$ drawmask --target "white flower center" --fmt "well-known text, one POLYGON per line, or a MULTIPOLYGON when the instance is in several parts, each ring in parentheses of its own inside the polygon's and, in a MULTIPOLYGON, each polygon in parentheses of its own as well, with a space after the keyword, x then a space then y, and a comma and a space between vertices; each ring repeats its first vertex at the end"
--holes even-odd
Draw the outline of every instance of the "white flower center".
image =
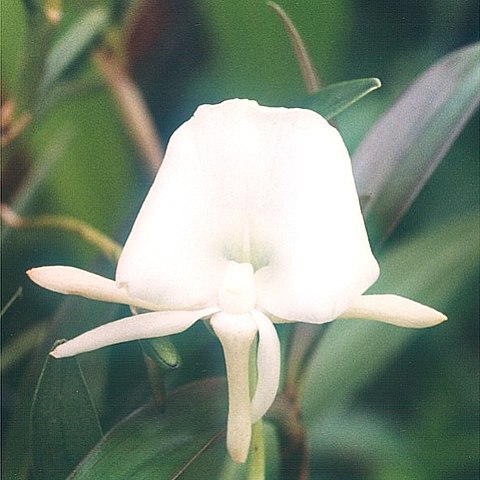
POLYGON ((239 263, 231 261, 228 263, 222 285, 219 292, 218 300, 218 304, 221 310, 227 313, 236 315, 249 313, 255 308, 256 298, 254 275, 253 266, 249 263, 239 263))

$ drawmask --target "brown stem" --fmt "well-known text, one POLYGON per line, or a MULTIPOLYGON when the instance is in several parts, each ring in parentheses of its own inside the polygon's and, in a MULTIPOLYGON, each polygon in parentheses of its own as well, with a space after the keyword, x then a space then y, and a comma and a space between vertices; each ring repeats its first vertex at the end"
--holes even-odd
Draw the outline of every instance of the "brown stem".
POLYGON ((288 351, 288 368, 282 393, 278 395, 268 414, 268 418, 274 422, 278 430, 281 456, 281 480, 293 479, 304 480, 308 479, 308 446, 302 419, 300 403, 300 396, 305 376, 314 354, 326 330, 325 326, 312 325, 299 323, 294 326, 288 351))
POLYGON ((288 349, 288 365, 285 378, 284 393, 293 398, 297 397, 302 390, 305 377, 318 346, 322 339, 328 327, 328 324, 320 325, 316 325, 297 323, 294 327, 288 349))
POLYGON ((144 353, 144 359, 151 388, 154 402, 158 409, 163 412, 165 408, 166 399, 167 397, 166 388, 164 383, 162 379, 162 373, 160 369, 155 363, 148 355, 144 353))
POLYGON ((140 91, 137 86, 124 67, 109 53, 107 49, 100 49, 94 55, 95 62, 116 100, 128 129, 133 139, 143 156, 149 168, 150 172, 154 175, 158 170, 163 159, 164 154, 163 149, 154 124, 148 109, 140 91))
POLYGON ((18 137, 26 128, 30 123, 32 119, 32 114, 27 112, 26 112, 11 122, 5 130, 4 125, 2 125, 1 137, 1 147, 5 147, 18 137))
POLYGON ((308 477, 308 448, 307 441, 301 415, 298 398, 283 393, 277 397, 268 414, 268 418, 273 421, 278 430, 280 447, 280 480, 306 480, 308 477))
POLYGON ((112 261, 116 262, 120 255, 122 248, 119 244, 104 234, 87 223, 73 217, 56 215, 43 215, 35 217, 26 218, 18 215, 6 204, 0 204, 0 215, 2 224, 17 229, 53 228, 71 232, 77 234, 86 241, 102 251, 103 254, 112 261))
POLYGON ((284 10, 279 5, 272 1, 268 1, 267 4, 278 16, 282 22, 290 38, 291 43, 304 80, 306 90, 309 95, 314 94, 320 90, 320 81, 317 73, 303 41, 295 26, 284 10))

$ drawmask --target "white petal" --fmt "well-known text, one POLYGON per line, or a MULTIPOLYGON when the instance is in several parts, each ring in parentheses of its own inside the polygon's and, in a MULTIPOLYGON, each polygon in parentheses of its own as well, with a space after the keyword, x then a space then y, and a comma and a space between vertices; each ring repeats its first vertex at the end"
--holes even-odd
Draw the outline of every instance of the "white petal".
POLYGON ((354 185, 348 153, 337 131, 316 113, 308 110, 263 107, 252 101, 239 99, 200 107, 192 118, 178 129, 171 138, 163 164, 136 221, 119 261, 116 281, 125 285, 133 296, 179 308, 215 303, 228 260, 252 263, 257 273, 256 279, 261 305, 272 314, 284 319, 317 322, 329 321, 347 308, 351 299, 361 294, 377 278, 378 268, 369 247, 354 185))
POLYGON ((385 295, 364 295, 356 299, 347 310, 338 318, 348 318, 374 320, 383 322, 403 327, 416 328, 430 327, 441 323, 447 319, 446 316, 430 307, 400 296, 387 294, 385 295))
POLYGON ((250 348, 257 331, 256 325, 249 314, 233 315, 221 312, 214 315, 211 320, 211 326, 221 342, 225 357, 228 386, 228 396, 229 400, 227 430, 227 448, 230 455, 235 462, 242 463, 246 461, 251 441, 251 406, 249 388, 249 360, 250 348))
POLYGON ((219 309, 213 308, 196 311, 177 311, 145 313, 111 322, 86 332, 56 347, 50 354, 56 358, 69 357, 78 354, 98 349, 107 346, 133 340, 152 338, 180 333, 187 329, 199 319, 210 315, 219 309))
POLYGON ((153 304, 140 299, 136 299, 128 295, 125 289, 119 288, 114 281, 87 271, 68 266, 47 266, 31 269, 26 272, 31 280, 42 287, 58 293, 76 295, 96 300, 130 305, 151 310, 158 310, 162 308, 160 305, 153 304))
POLYGON ((250 173, 256 180, 251 222, 252 250, 265 266, 256 272, 257 304, 270 313, 283 319, 319 323, 331 320, 347 308, 352 299, 364 292, 378 278, 379 268, 370 248, 353 178, 349 155, 339 133, 320 116, 308 110, 292 109, 265 109, 256 124, 259 132, 255 159, 258 164, 250 173))
POLYGON ((259 334, 259 339, 257 355, 257 387, 252 402, 252 423, 254 423, 263 417, 272 404, 276 396, 278 389, 280 377, 281 356, 280 355, 280 344, 276 330, 269 318, 259 311, 256 310, 252 312, 252 316, 257 325, 259 334))

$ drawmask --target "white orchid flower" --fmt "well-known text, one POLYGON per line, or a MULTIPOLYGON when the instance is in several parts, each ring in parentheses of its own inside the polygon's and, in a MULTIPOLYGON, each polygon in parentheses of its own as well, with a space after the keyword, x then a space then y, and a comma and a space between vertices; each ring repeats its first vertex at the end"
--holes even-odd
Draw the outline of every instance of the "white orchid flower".
POLYGON ((309 110, 263 107, 253 101, 234 99, 215 105, 204 105, 172 135, 164 162, 143 205, 120 257, 114 281, 72 267, 58 266, 36 268, 27 272, 34 282, 53 291, 139 307, 151 311, 105 324, 56 347, 50 354, 59 359, 121 342, 181 333, 200 319, 208 319, 224 350, 229 392, 227 448, 234 461, 245 462, 249 449, 252 423, 260 419, 272 404, 278 389, 280 374, 280 345, 273 322, 294 321, 321 324, 340 317, 371 319, 408 327, 431 327, 447 318, 429 307, 395 295, 362 295, 377 279, 379 268, 370 248, 353 179, 349 155, 339 133, 319 115, 309 110), (257 386, 252 401, 249 392, 249 357, 251 346, 258 333, 257 386))

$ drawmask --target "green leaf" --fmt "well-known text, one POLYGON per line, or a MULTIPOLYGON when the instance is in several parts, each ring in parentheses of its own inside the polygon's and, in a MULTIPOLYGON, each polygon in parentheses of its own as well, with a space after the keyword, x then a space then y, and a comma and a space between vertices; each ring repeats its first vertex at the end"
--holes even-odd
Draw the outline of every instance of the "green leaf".
POLYGON ((18 82, 19 74, 21 67, 19 60, 20 60, 25 41, 26 23, 26 13, 20 2, 2 2, 2 6, 1 14, 3 19, 8 19, 8 21, 4 20, 2 23, 1 42, 2 40, 1 50, 2 60, 1 58, 2 72, 2 89, 4 98, 8 98, 15 90, 15 87, 18 82))
MULTIPOLYGON (((64 299, 49 326, 46 338, 31 362, 21 381, 17 397, 14 414, 6 433, 2 448, 4 454, 2 460, 2 479, 23 480, 29 479, 28 470, 32 462, 31 457, 31 448, 33 444, 31 437, 32 422, 30 421, 33 399, 40 376, 44 368, 44 360, 47 356, 55 339, 62 338, 71 338, 89 329, 112 320, 118 318, 118 305, 96 302, 76 296, 69 296, 64 299)), ((82 370, 89 381, 90 392, 95 400, 95 405, 102 405, 105 401, 105 388, 107 374, 105 356, 106 352, 99 351, 78 357, 82 370)), ((51 367, 63 368, 62 363, 66 361, 71 363, 73 359, 57 361, 51 367)), ((38 293, 45 302, 51 293, 39 291, 38 293)), ((102 272, 93 266, 92 270, 102 272)))
POLYGON ((2 319, 4 315, 10 308, 15 302, 18 298, 19 299, 22 295, 23 288, 20 286, 5 304, 1 309, 0 314, 0 320, 2 319))
POLYGON ((480 98, 480 42, 456 51, 445 57, 420 76, 415 82, 379 121, 371 130, 353 156, 353 166, 358 192, 368 198, 363 212, 373 224, 373 237, 384 239, 391 232, 408 209, 424 185, 445 155, 478 105, 480 98))
POLYGON ((52 86, 78 59, 93 43, 108 25, 109 16, 107 8, 99 6, 89 10, 65 32, 63 36, 57 40, 51 49, 47 57, 46 61, 44 74, 41 83, 41 94, 45 94, 52 86))
MULTIPOLYGON (((380 259, 381 277, 368 293, 394 293, 405 296, 429 305, 449 315, 449 305, 464 284, 472 279, 478 268, 478 216, 468 215, 431 229, 385 252, 380 259)), ((374 378, 414 335, 420 335, 418 331, 400 328, 372 321, 336 320, 328 329, 313 360, 307 376, 303 398, 304 414, 308 422, 326 415, 330 407, 346 402, 356 391, 374 378)), ((448 328, 447 324, 435 328, 448 328)))
POLYGON ((73 472, 69 480, 91 479, 114 480, 128 480, 175 479, 189 473, 198 479, 217 478, 216 474, 221 467, 226 453, 224 447, 216 447, 218 442, 224 445, 223 429, 226 424, 226 390, 224 380, 212 379, 191 384, 179 389, 168 397, 165 414, 160 413, 154 405, 146 405, 126 418, 112 429, 73 472), (204 462, 201 474, 196 470, 196 461, 213 450, 218 458, 214 461, 204 462))
POLYGON ((37 118, 41 118, 41 116, 47 114, 50 110, 63 103, 72 101, 72 99, 85 98, 89 96, 94 95, 100 90, 104 90, 104 86, 100 78, 76 78, 59 82, 52 87, 46 95, 37 102, 36 109, 37 118))
POLYGON ((38 126, 32 139, 31 148, 34 157, 44 156, 46 148, 50 145, 52 136, 62 132, 69 135, 71 139, 45 186, 54 203, 50 211, 79 218, 108 234, 118 228, 119 223, 125 219, 125 211, 136 211, 138 207, 131 203, 133 198, 137 201, 136 194, 138 190, 131 154, 115 105, 106 91, 102 89, 93 91, 91 95, 80 97, 71 97, 68 102, 62 102, 46 116, 38 126))
POLYGON ((418 447, 406 439, 405 431, 400 434, 397 425, 388 423, 384 418, 363 410, 357 411, 347 408, 332 412, 322 421, 312 426, 308 431, 310 447, 314 464, 321 465, 329 455, 346 456, 351 459, 358 459, 362 464, 366 464, 372 470, 378 470, 385 467, 395 465, 396 469, 411 473, 403 478, 415 478, 411 476, 418 468, 418 459, 414 454, 418 447))
POLYGON ((21 332, 2 348, 0 359, 0 372, 3 373, 13 366, 35 348, 39 346, 45 337, 47 326, 44 324, 39 324, 28 328, 26 330, 21 332))
POLYGON ((305 107, 313 110, 319 113, 327 119, 331 119, 358 101, 371 92, 381 87, 380 79, 372 77, 341 82, 330 85, 322 89, 315 94, 310 96, 307 100, 305 107))
MULTIPOLYGON (((19 68, 16 73, 15 84, 11 86, 15 88, 14 97, 16 100, 16 108, 20 112, 32 110, 32 106, 41 80, 46 57, 50 48, 55 29, 54 25, 47 21, 44 15, 43 11, 38 3, 30 0, 24 0, 25 20, 25 30, 20 29, 19 35, 25 37, 22 46, 21 62, 18 63, 19 68)), ((15 4, 19 2, 7 2, 10 4, 15 4)), ((9 14, 8 19, 15 18, 9 14)), ((5 23, 9 25, 10 21, 5 23)))
POLYGON ((33 465, 36 479, 63 480, 102 437, 102 432, 95 408, 93 404, 80 367, 75 357, 59 360, 48 356, 39 379, 32 406, 32 443, 33 465))
MULTIPOLYGON (((196 99, 215 101, 236 96, 247 98, 253 98, 266 105, 275 104, 280 105, 285 103, 285 99, 305 92, 297 62, 288 37, 283 26, 265 2, 251 1, 228 2, 216 0, 203 0, 198 2, 200 12, 210 32, 212 59, 206 77, 202 79, 202 83, 196 86, 196 99)), ((298 28, 299 33, 304 40, 313 64, 319 66, 319 75, 324 80, 339 77, 339 68, 346 52, 346 44, 343 40, 348 33, 351 23, 354 19, 351 11, 346 3, 333 0, 299 2, 295 0, 284 0, 278 2, 298 28), (324 48, 325 45, 335 45, 335 49, 324 48), (322 19, 321 29, 318 22, 311 19, 322 19)))

